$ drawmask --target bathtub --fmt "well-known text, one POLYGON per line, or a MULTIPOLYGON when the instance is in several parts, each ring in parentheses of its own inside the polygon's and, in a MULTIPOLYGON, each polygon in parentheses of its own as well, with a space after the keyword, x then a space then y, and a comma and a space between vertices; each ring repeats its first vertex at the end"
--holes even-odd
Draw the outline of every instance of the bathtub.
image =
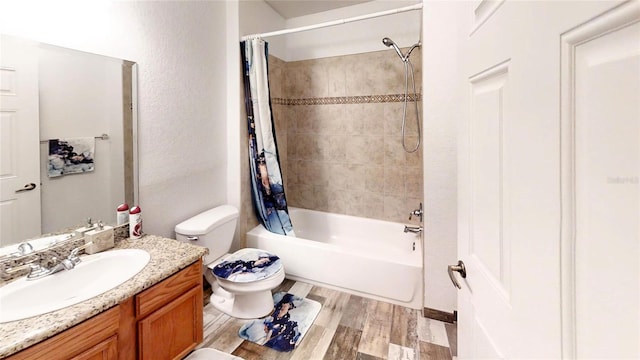
POLYGON ((247 246, 262 249, 281 257, 288 278, 338 290, 357 295, 417 309, 422 309, 423 280, 422 251, 422 243, 420 235, 403 232, 404 224, 290 207, 289 211, 296 237, 289 237, 272 233, 260 225, 247 232, 247 246))

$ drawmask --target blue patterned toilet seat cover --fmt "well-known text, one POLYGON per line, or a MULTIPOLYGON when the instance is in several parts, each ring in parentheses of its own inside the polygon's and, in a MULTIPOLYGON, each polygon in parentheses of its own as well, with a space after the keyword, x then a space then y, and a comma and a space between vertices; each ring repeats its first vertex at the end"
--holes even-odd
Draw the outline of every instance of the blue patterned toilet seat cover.
POLYGON ((241 249, 223 260, 223 261, 211 269, 213 273, 216 277, 239 283, 251 282, 267 278, 278 272, 282 267, 282 263, 278 256, 269 253, 258 249, 241 249))

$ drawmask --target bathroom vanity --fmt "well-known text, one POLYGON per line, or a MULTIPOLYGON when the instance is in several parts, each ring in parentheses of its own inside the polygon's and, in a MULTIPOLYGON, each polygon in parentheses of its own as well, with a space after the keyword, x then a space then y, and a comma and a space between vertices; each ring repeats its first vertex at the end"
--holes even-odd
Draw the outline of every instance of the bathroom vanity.
POLYGON ((203 328, 202 257, 208 249, 165 238, 147 235, 137 240, 121 240, 115 247, 120 249, 135 248, 147 251, 152 258, 141 272, 115 288, 84 302, 53 312, 17 321, 0 324, 0 359, 32 359, 36 358, 59 359, 164 359, 181 358, 191 351, 202 339, 203 328))

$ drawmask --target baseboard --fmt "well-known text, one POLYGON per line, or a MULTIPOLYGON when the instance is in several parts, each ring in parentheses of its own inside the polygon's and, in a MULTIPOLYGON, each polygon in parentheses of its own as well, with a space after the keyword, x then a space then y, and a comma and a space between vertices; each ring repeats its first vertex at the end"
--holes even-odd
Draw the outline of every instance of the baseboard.
POLYGON ((457 311, 450 313, 443 311, 429 308, 425 307, 423 310, 423 317, 445 322, 451 323, 455 323, 457 320, 457 311))

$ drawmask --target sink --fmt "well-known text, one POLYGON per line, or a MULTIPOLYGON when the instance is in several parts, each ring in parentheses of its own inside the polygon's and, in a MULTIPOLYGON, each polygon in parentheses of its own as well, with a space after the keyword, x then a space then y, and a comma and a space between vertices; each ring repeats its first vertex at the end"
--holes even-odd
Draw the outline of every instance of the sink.
POLYGON ((8 322, 27 318, 55 311, 84 301, 108 291, 123 283, 137 274, 146 266, 150 259, 150 255, 146 251, 137 249, 119 249, 81 257, 82 262, 76 265, 74 269, 63 271, 35 280, 28 280, 24 277, 0 288, 0 323, 8 322))

